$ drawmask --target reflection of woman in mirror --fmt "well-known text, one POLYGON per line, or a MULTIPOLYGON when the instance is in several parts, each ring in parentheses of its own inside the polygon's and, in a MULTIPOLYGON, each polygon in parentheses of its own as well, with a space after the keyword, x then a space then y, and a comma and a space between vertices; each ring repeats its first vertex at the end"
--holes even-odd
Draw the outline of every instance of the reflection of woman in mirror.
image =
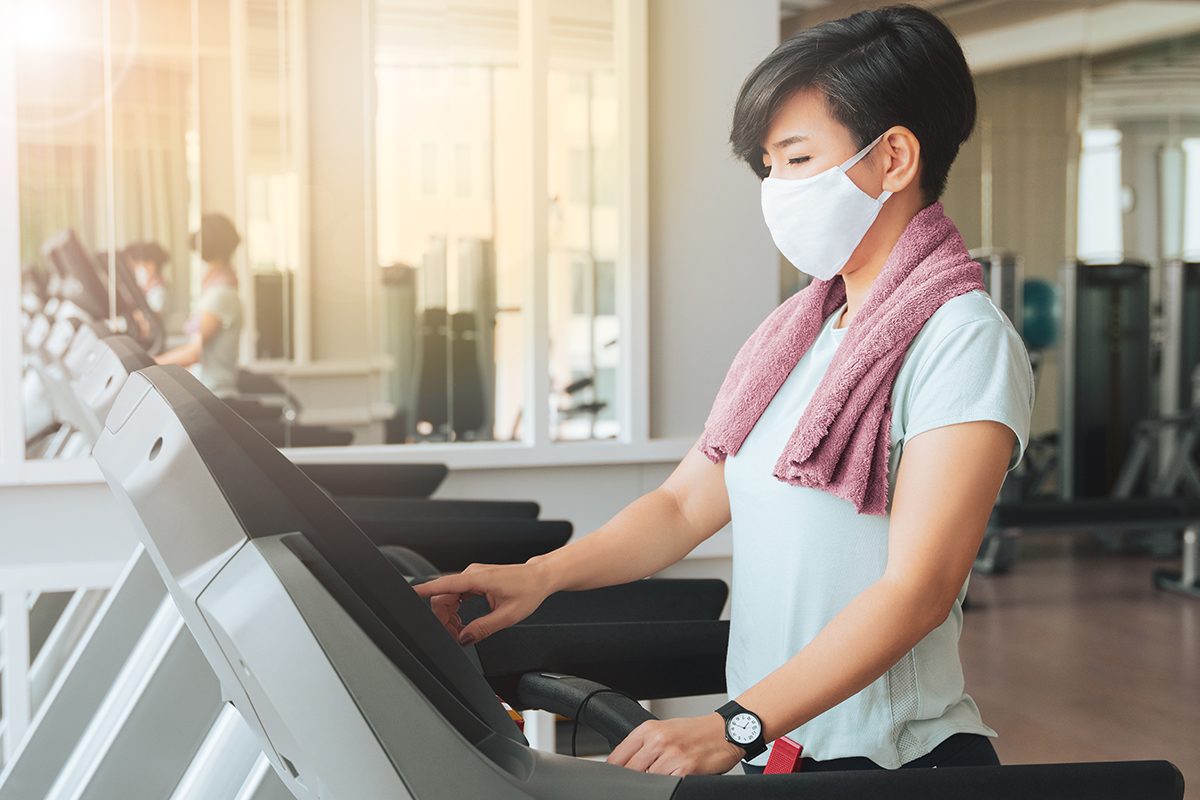
POLYGON ((161 318, 163 313, 167 296, 167 286, 162 275, 162 270, 169 258, 168 254, 158 242, 149 241, 135 243, 125 248, 122 253, 133 272, 137 283, 144 295, 148 306, 161 318))
MULTIPOLYGON (((162 322, 167 296, 167 285, 162 274, 163 267, 169 259, 168 253, 156 242, 148 241, 131 244, 121 252, 133 272, 138 286, 144 294, 147 305, 162 322)), ((134 315, 144 338, 149 336, 150 322, 142 318, 141 312, 135 310, 134 315)))
POLYGON ((239 342, 242 325, 242 311, 236 276, 231 264, 231 259, 241 240, 232 222, 222 214, 208 214, 202 217, 200 230, 192 234, 189 242, 192 249, 198 251, 206 267, 197 309, 184 326, 189 342, 155 358, 159 364, 176 364, 187 367, 199 366, 198 377, 216 396, 226 397, 236 393, 239 342))

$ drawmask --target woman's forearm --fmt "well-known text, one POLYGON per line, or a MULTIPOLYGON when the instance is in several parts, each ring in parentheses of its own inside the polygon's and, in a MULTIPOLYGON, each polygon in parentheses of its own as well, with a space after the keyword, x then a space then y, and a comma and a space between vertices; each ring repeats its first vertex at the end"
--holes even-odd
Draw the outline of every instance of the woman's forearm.
POLYGON ((708 530, 689 520, 675 494, 667 488, 659 488, 631 504, 606 524, 591 534, 546 555, 531 559, 530 563, 539 567, 552 591, 576 591, 630 582, 656 573, 680 560, 700 543, 721 528, 724 523, 708 530))
POLYGON ((187 367, 199 362, 201 354, 202 344, 200 337, 196 337, 187 343, 154 357, 157 364, 174 364, 187 367))
POLYGON ((736 698, 739 703, 761 717, 767 742, 786 734, 859 692, 883 675, 930 632, 946 620, 947 609, 941 597, 935 592, 885 577, 865 590, 851 602, 803 649, 775 671, 736 698))

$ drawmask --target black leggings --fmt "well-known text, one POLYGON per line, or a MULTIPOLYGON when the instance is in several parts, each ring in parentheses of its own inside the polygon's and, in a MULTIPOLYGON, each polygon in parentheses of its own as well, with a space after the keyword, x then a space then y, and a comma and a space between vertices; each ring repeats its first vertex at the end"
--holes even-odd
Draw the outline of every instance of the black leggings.
MULTIPOLYGON (((989 738, 978 734, 959 733, 951 736, 926 755, 902 765, 901 769, 961 766, 993 766, 1001 764, 989 738)), ((801 772, 856 770, 875 770, 883 769, 867 757, 847 757, 824 761, 802 758, 801 772)), ((745 774, 762 774, 766 768, 741 762, 745 774)))

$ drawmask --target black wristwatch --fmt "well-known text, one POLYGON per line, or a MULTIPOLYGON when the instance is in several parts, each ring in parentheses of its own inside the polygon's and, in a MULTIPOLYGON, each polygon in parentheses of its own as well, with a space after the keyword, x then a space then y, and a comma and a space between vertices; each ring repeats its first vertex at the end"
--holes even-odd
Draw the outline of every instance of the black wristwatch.
POLYGON ((766 751, 766 744, 761 719, 755 714, 734 701, 730 701, 715 711, 725 719, 725 737, 727 741, 744 749, 746 754, 744 760, 748 761, 766 751))

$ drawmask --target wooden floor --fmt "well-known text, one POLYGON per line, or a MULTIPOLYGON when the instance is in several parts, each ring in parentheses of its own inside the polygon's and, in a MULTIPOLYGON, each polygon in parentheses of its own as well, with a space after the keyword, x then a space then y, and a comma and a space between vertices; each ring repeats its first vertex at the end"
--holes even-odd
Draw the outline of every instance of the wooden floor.
POLYGON ((979 703, 984 721, 1000 733, 995 745, 1003 764, 1164 758, 1176 764, 1200 797, 1200 600, 1154 590, 1150 577, 1155 566, 1177 566, 1177 562, 1093 553, 1018 562, 1009 575, 972 577, 961 645, 967 692, 979 703))

